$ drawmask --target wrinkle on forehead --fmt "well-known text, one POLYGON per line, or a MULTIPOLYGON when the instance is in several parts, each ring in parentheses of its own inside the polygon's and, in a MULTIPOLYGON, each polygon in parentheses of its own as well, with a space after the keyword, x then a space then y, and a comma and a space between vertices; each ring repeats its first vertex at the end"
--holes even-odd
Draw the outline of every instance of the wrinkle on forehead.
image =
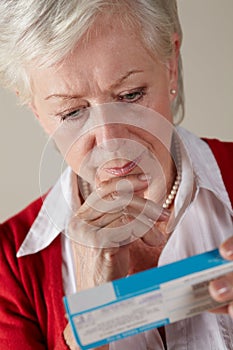
MULTIPOLYGON (((107 29, 107 33, 101 26, 101 30, 94 30, 98 25, 97 21, 92 29, 93 35, 90 33, 88 41, 84 46, 82 40, 77 44, 75 48, 63 62, 44 71, 46 78, 44 84, 47 85, 48 81, 54 79, 54 85, 49 87, 53 90, 49 91, 45 97, 54 94, 67 94, 68 91, 70 95, 86 95, 86 91, 95 90, 96 94, 102 91, 110 90, 114 84, 123 77, 133 71, 141 71, 141 65, 145 65, 149 57, 145 60, 145 54, 148 54, 133 27, 125 32, 120 23, 116 22, 107 29)), ((37 78, 41 79, 41 72, 37 73, 37 78)), ((34 75, 36 78, 36 71, 34 75)))

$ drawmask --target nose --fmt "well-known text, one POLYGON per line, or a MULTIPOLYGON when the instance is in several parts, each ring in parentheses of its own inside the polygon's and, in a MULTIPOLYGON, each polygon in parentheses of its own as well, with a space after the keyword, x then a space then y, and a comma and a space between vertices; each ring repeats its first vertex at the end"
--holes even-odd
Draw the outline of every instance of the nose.
POLYGON ((96 125, 94 129, 94 133, 96 145, 101 148, 110 152, 114 152, 122 148, 125 144, 127 139, 129 139, 129 134, 128 130, 127 125, 117 122, 118 118, 117 117, 117 111, 107 106, 107 107, 103 105, 98 107, 98 111, 96 111, 95 115, 96 125))
POLYGON ((111 152, 114 152, 118 150, 123 147, 125 143, 127 138, 126 137, 122 131, 123 128, 124 130, 124 125, 116 124, 104 124, 96 129, 95 134, 96 145, 103 149, 107 150, 111 152))

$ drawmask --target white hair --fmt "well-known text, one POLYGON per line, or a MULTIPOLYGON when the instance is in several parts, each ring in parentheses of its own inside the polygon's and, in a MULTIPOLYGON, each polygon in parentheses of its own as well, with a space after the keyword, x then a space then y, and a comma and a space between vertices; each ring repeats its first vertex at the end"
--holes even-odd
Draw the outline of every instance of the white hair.
MULTIPOLYGON (((177 12, 176 0, 0 0, 0 79, 2 84, 20 92, 22 103, 28 103, 31 97, 30 78, 27 73, 27 68, 31 65, 42 67, 47 67, 61 61, 74 47, 77 43, 90 29, 97 16, 104 14, 120 19, 123 25, 138 26, 141 37, 147 47, 162 59, 168 59, 174 52, 174 46, 172 38, 172 33, 178 33, 181 43, 182 39, 182 33, 177 12)), ((174 116, 177 115, 179 119, 183 119, 184 109, 184 100, 181 56, 179 57, 178 78, 178 93, 172 107, 174 116)))

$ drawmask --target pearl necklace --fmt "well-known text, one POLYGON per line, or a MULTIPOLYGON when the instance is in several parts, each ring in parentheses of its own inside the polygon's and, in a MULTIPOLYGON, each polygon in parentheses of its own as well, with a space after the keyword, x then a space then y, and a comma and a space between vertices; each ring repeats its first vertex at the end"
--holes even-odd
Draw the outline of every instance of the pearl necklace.
POLYGON ((180 147, 178 142, 175 138, 174 141, 174 149, 176 161, 177 173, 174 184, 173 185, 170 192, 162 206, 164 209, 168 209, 172 204, 178 191, 180 184, 182 176, 181 175, 181 158, 180 147))
POLYGON ((175 179, 175 181, 173 185, 170 193, 167 197, 165 201, 162 206, 164 209, 168 209, 170 207, 174 200, 178 190, 181 180, 181 175, 179 171, 177 171, 177 175, 175 179))
MULTIPOLYGON (((179 147, 178 146, 176 141, 175 143, 175 149, 177 165, 177 174, 173 185, 170 192, 162 206, 165 209, 169 209, 169 208, 172 204, 175 198, 179 188, 181 180, 181 159, 179 147)), ((89 183, 81 178, 79 176, 79 184, 82 195, 85 201, 88 196, 89 196, 91 192, 89 183)))

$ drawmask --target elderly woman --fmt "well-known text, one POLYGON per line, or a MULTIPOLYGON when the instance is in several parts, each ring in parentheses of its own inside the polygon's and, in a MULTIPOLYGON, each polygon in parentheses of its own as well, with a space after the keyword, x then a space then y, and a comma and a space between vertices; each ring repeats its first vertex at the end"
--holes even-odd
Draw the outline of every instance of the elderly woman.
MULTIPOLYGON (((0 0, 0 75, 2 83, 15 91, 23 103, 29 106, 46 132, 55 142, 69 166, 57 184, 47 193, 17 215, 1 225, 0 314, 0 333, 1 349, 78 349, 66 320, 62 298, 65 295, 109 281, 219 247, 224 258, 233 260, 232 217, 232 204, 233 196, 232 177, 233 145, 213 140, 202 140, 176 125, 183 116, 183 91, 180 49, 182 37, 175 0, 40 0, 0 0)), ((104 349, 233 349, 233 344, 233 306, 230 302, 233 298, 233 276, 229 275, 210 282, 209 288, 212 298, 219 302, 230 301, 227 306, 157 329, 105 345, 104 349)))

